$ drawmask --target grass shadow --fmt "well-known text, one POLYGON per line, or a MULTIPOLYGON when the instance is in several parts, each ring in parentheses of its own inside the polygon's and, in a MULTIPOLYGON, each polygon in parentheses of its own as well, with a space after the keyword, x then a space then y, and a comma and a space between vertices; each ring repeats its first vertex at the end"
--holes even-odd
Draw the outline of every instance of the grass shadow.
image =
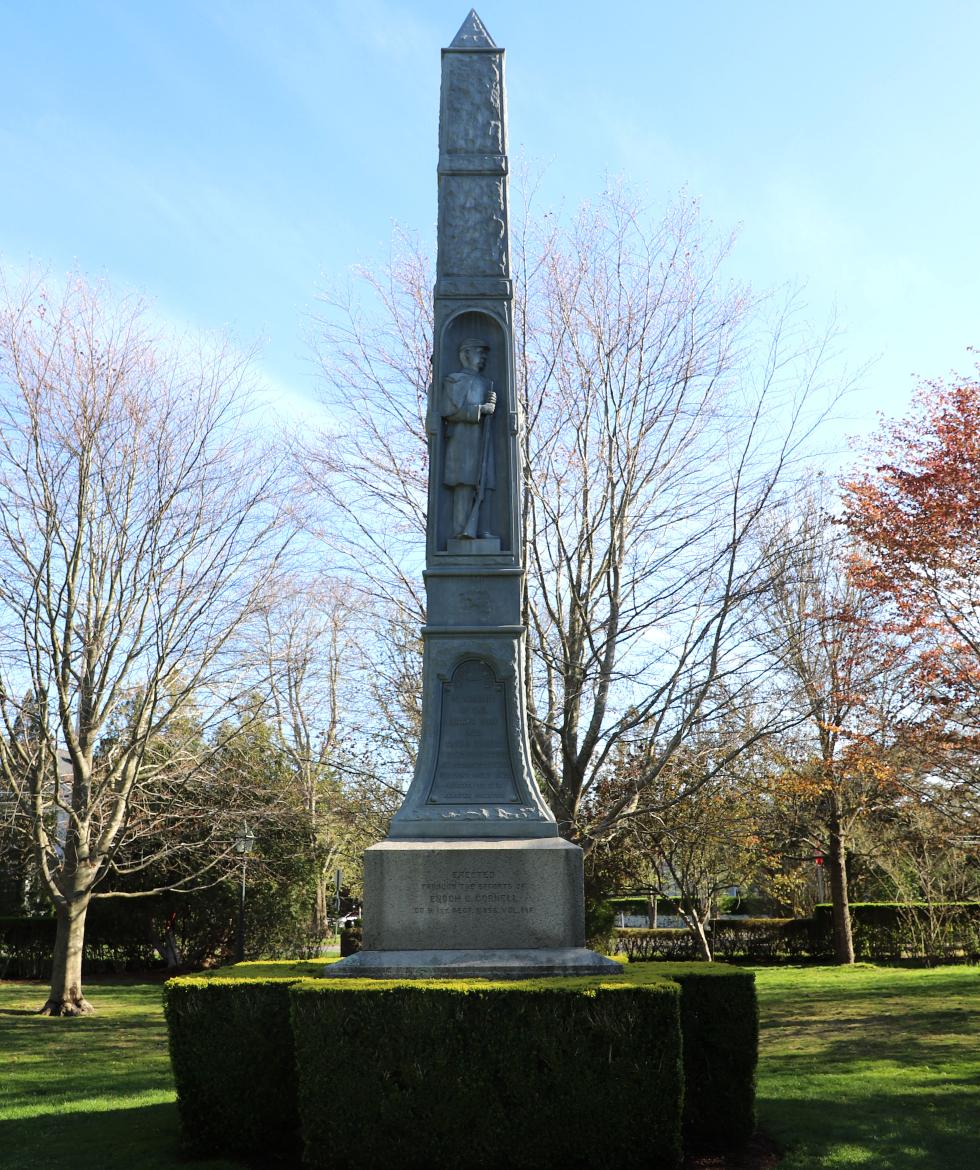
POLYGON ((760 1122, 787 1150, 784 1170, 850 1170, 923 1170, 979 1168, 974 1121, 980 1113, 980 1062, 971 1026, 980 1016, 980 980, 975 969, 928 969, 854 968, 814 970, 804 974, 787 970, 759 975, 761 1029, 758 1103, 760 1122))
POLYGON ((242 1164, 225 1159, 197 1160, 184 1158, 178 1144, 178 1125, 176 1104, 166 1103, 136 1107, 87 1112, 64 1112, 0 1122, 0 1170, 134 1170, 171 1170, 178 1165, 183 1170, 242 1170, 242 1164))
POLYGON ((785 1165, 787 1169, 819 1167, 838 1168, 862 1167, 868 1170, 935 1170, 943 1166, 960 1169, 978 1165, 972 1118, 976 1114, 964 1098, 937 1095, 924 1109, 921 1092, 879 1094, 871 1090, 843 1101, 833 1089, 825 1095, 813 1095, 805 1099, 771 1098, 761 1094, 758 1101, 760 1122, 787 1149, 785 1165))

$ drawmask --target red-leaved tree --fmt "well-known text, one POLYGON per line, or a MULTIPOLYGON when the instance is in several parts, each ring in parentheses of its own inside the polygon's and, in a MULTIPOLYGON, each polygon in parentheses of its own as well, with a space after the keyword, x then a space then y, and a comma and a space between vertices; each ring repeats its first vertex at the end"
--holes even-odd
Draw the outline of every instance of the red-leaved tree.
POLYGON ((872 442, 863 468, 844 485, 844 522, 860 546, 852 561, 853 580, 887 605, 892 630, 911 639, 916 647, 920 695, 930 718, 917 726, 948 754, 980 750, 980 435, 980 381, 974 378, 926 381, 917 389, 909 414, 899 422, 883 422, 872 442))

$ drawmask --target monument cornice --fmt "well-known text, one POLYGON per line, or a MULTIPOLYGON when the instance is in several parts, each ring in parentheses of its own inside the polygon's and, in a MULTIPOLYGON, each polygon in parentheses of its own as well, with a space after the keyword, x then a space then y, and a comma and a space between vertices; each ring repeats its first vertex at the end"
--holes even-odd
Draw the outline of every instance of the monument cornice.
POLYGON ((424 637, 448 637, 497 635, 507 637, 522 637, 526 632, 526 627, 522 624, 494 625, 462 625, 444 626, 426 625, 420 628, 424 637))

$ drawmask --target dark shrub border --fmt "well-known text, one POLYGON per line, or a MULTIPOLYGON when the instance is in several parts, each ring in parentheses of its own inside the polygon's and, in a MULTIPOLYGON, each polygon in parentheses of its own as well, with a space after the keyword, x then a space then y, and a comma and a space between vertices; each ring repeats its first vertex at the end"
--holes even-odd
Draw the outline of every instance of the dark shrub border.
POLYGON ((450 1149, 452 1167, 579 1165, 672 1166, 684 1080, 683 1130, 698 1147, 737 1148, 752 1131, 758 1027, 753 974, 714 963, 629 963, 621 980, 567 979, 498 984, 486 982, 298 981, 308 964, 259 964, 226 969, 219 978, 180 978, 167 984, 167 1014, 184 1142, 192 1152, 228 1153, 256 1160, 298 1157, 298 1114, 302 1114, 309 1164, 339 1167, 350 1150, 350 1165, 437 1165, 450 1149), (492 1143, 496 1125, 507 1140, 506 1156, 492 1143), (416 1134, 408 1154, 403 1149, 409 1129, 416 1134), (543 1151, 563 1151, 547 1163, 543 1151), (292 1028, 285 1007, 292 996, 292 1028), (418 1145, 419 1126, 429 1135, 418 1145), (650 1138, 637 1143, 638 1128, 650 1138))
POLYGON ((714 963, 693 962, 644 964, 647 970, 677 982, 681 989, 681 1025, 683 1042, 685 1095, 683 1120, 685 1135, 696 1144, 722 1149, 738 1149, 748 1141, 755 1129, 755 1078, 758 1055, 758 1012, 754 973, 714 963))
MULTIPOLYGON (((927 961, 975 961, 980 955, 980 903, 852 903, 850 907, 856 959, 886 962, 907 959, 923 959, 927 961)), ((710 934, 715 959, 751 962, 833 960, 833 949, 830 905, 817 905, 812 918, 753 918, 712 920, 710 934)), ((620 928, 615 931, 616 951, 634 961, 695 959, 698 949, 694 936, 685 928, 620 928)))
MULTIPOLYGON (((83 960, 83 975, 141 971, 164 965, 149 939, 147 925, 139 915, 112 908, 102 901, 94 901, 88 912, 83 960)), ((0 978, 50 978, 57 919, 52 915, 0 917, 0 978)))
POLYGON ((529 1170, 533 1167, 674 1167, 679 1164, 682 1083, 677 985, 661 980, 642 985, 582 986, 580 981, 537 980, 535 984, 326 982, 297 984, 291 994, 306 1164, 326 1170, 451 1167, 455 1170, 529 1170))
MULTIPOLYGON (((856 958, 874 961, 893 961, 905 958, 921 958, 931 961, 946 961, 964 958, 975 961, 980 954, 980 902, 932 903, 859 902, 851 904, 850 908, 856 958)), ((822 904, 815 907, 813 921, 814 951, 832 954, 832 923, 830 905, 822 904)))
POLYGON ((290 1166, 297 1164, 300 1151, 300 1130, 297 1103, 295 1060, 289 1012, 290 979, 205 978, 185 977, 165 983, 164 1002, 183 1141, 187 1153, 196 1155, 229 1154, 251 1160, 279 1161, 290 1166))

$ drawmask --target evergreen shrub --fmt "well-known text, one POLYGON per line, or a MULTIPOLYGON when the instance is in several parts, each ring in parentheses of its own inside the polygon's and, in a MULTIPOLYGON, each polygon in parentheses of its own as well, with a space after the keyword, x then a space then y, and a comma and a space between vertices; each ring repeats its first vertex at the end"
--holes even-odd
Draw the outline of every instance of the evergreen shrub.
POLYGON ((686 928, 617 928, 615 932, 615 953, 625 954, 631 962, 641 962, 653 960, 692 960, 698 958, 699 948, 693 934, 686 928))
MULTIPOLYGON (((677 982, 681 989, 680 1013, 683 1048, 685 1096, 683 1118, 685 1135, 698 1144, 721 1149, 737 1149, 745 1144, 755 1129, 755 1076, 758 1054, 758 1010, 753 973, 716 963, 645 963, 645 971, 677 982)), ((631 975, 643 976, 631 965, 631 975)))
MULTIPOLYGON (((714 958, 762 962, 782 958, 800 959, 809 956, 814 950, 812 923, 807 919, 746 918, 711 920, 708 935, 714 958)), ((694 935, 686 928, 625 928, 616 930, 616 950, 627 955, 632 961, 700 959, 700 949, 694 935)))
POLYGON ((638 985, 563 978, 519 983, 460 982, 420 983, 349 980, 295 984, 291 997, 306 1164, 335 1170, 451 1167, 455 1170, 482 1170, 609 1165, 667 1169, 679 1165, 682 1080, 677 984, 655 978, 638 985))
POLYGON ((340 931, 339 940, 340 957, 348 957, 362 950, 363 936, 362 923, 358 922, 345 927, 340 931))
POLYGON ((587 947, 602 954, 610 953, 614 949, 615 941, 615 918, 617 912, 609 901, 601 898, 591 898, 587 896, 585 900, 585 935, 587 947))
POLYGON ((714 956, 718 958, 763 962, 778 959, 797 959, 809 956, 812 944, 812 933, 808 919, 762 917, 717 919, 711 922, 710 937, 714 956))
MULTIPOLYGON (((162 966, 162 960, 152 945, 138 917, 107 906, 104 902, 94 900, 87 914, 82 971, 85 976, 143 970, 162 966)), ((0 917, 0 978, 50 979, 56 927, 54 914, 45 915, 0 917)))
MULTIPOLYGON (((183 1142, 188 1153, 196 1155, 224 1154, 270 1163, 278 1160, 289 1166, 298 1164, 300 1147, 294 1054, 289 1011, 289 988, 294 978, 250 979, 186 977, 166 982, 164 1000, 183 1142)), ((323 1061, 333 1060, 328 1047, 320 1054, 323 1061)))
MULTIPOLYGON (((890 962, 906 959, 923 959, 930 962, 980 959, 980 902, 946 903, 851 903, 850 909, 855 956, 861 961, 890 962)), ((815 960, 832 961, 834 955, 830 904, 816 905, 812 918, 726 918, 711 920, 708 932, 715 959, 754 962, 815 960)), ((698 959, 698 943, 687 928, 623 928, 615 931, 615 949, 633 961, 698 959)))
POLYGON ((56 928, 56 921, 53 915, 41 916, 12 915, 0 917, 0 978, 19 978, 42 979, 50 976, 56 928))
POLYGON ((598 977, 495 983, 479 980, 444 983, 361 980, 317 981, 323 962, 242 963, 208 977, 186 977, 167 983, 167 1013, 182 1127, 189 1150, 271 1160, 277 1153, 298 1163, 299 1114, 312 1165, 494 1167, 614 1164, 667 1168, 675 1157, 684 1080, 683 1130, 696 1145, 735 1148, 751 1133, 758 1016, 751 973, 716 963, 629 963, 615 982, 598 977), (292 1031, 285 1015, 286 995, 293 995, 292 1031), (292 1061, 300 1068, 298 1090, 292 1061))

